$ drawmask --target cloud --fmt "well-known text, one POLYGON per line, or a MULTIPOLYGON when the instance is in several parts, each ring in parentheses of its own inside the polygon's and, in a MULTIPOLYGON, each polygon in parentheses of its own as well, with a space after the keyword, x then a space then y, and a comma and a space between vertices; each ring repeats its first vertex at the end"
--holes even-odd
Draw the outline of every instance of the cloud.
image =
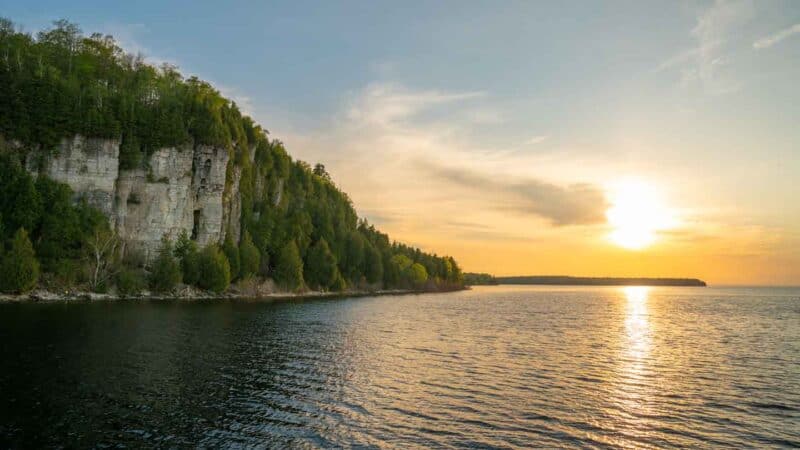
MULTIPOLYGON (((360 214, 380 223, 381 228, 395 238, 409 242, 435 242, 468 240, 477 242, 530 241, 561 230, 560 225, 589 225, 604 222, 605 200, 599 187, 576 183, 563 173, 554 174, 539 163, 543 159, 552 164, 552 155, 544 156, 538 152, 520 152, 516 147, 520 141, 510 136, 506 145, 493 139, 483 140, 482 134, 494 135, 492 120, 485 120, 476 134, 476 118, 466 111, 495 111, 502 116, 488 93, 480 90, 415 89, 397 82, 385 81, 370 83, 345 95, 337 112, 331 115, 329 121, 312 129, 293 130, 278 126, 271 127, 272 134, 284 141, 292 154, 306 162, 323 162, 336 183, 350 195, 360 214), (456 218, 463 226, 452 223, 456 218)), ((531 141, 540 143, 547 137, 542 135, 531 141)))
POLYGON ((753 48, 757 50, 765 49, 777 44, 795 34, 800 33, 800 22, 789 27, 757 40, 753 44, 753 48))
POLYGON ((606 210, 608 206, 602 189, 590 184, 582 183, 561 186, 535 179, 509 180, 504 177, 492 177, 467 169, 451 167, 429 167, 428 170, 437 178, 471 191, 475 191, 493 199, 494 207, 519 213, 535 215, 546 219, 556 226, 573 225, 586 225, 604 223, 606 210))
POLYGON ((698 86, 709 94, 718 95, 738 91, 742 84, 724 69, 732 62, 732 57, 724 52, 729 38, 753 15, 753 3, 749 0, 730 1, 724 0, 716 0, 713 5, 697 14, 695 27, 690 32, 691 37, 696 41, 696 45, 675 55, 658 65, 656 72, 680 68, 680 86, 685 88, 698 86))
POLYGON ((549 138, 549 136, 545 135, 538 135, 532 137, 526 141, 527 146, 528 145, 535 145, 539 144, 543 142, 549 138))
POLYGON ((421 112, 434 107, 450 103, 473 99, 485 96, 485 92, 473 92, 451 93, 434 90, 416 91, 409 90, 401 85, 393 83, 374 83, 367 86, 352 103, 348 109, 347 116, 350 121, 383 126, 388 126, 412 118, 421 112))

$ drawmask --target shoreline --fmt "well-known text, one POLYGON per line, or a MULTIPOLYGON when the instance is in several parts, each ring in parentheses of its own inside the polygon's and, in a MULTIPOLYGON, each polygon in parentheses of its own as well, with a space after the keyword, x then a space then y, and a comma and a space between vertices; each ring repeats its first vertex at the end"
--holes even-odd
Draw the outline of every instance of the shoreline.
POLYGON ((210 292, 187 291, 170 294, 149 294, 131 295, 105 294, 79 291, 61 294, 43 290, 37 290, 29 293, 16 295, 8 294, 0 294, 0 304, 7 303, 71 303, 106 302, 167 301, 190 302, 224 300, 239 300, 260 302, 352 298, 376 296, 403 295, 456 292, 471 289, 467 285, 461 288, 412 290, 402 289, 345 291, 339 292, 308 291, 299 293, 283 292, 277 292, 259 295, 249 295, 241 293, 222 293, 218 294, 210 292))

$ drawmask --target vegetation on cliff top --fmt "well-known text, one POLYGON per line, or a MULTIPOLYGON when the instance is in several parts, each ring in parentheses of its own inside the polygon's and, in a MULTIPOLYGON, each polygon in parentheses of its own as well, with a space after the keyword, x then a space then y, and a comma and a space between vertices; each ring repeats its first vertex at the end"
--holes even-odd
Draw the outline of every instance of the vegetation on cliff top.
POLYGON ((10 20, 0 19, 0 239, 4 246, 19 229, 29 230, 32 246, 49 281, 68 287, 87 283, 101 291, 115 283, 133 291, 146 284, 145 274, 163 269, 165 273, 149 274, 150 285, 164 291, 176 280, 173 267, 165 252, 150 266, 133 255, 127 255, 100 214, 80 201, 75 203, 69 187, 40 176, 33 179, 21 165, 30 158, 45 158, 63 139, 77 134, 120 140, 120 170, 146 167, 148 156, 158 148, 185 145, 212 145, 229 153, 228 182, 235 167, 240 170, 241 240, 214 244, 201 250, 185 236, 179 238, 174 250, 184 282, 221 292, 231 280, 255 277, 268 278, 289 289, 402 288, 429 288, 461 286, 461 271, 453 258, 436 256, 392 241, 364 220, 359 220, 348 196, 337 187, 321 163, 312 168, 305 162, 292 160, 280 141, 269 139, 268 132, 207 83, 194 77, 184 78, 175 67, 165 64, 157 68, 144 62, 142 56, 125 53, 111 36, 96 34, 85 36, 76 25, 61 20, 35 36, 18 31, 10 20))

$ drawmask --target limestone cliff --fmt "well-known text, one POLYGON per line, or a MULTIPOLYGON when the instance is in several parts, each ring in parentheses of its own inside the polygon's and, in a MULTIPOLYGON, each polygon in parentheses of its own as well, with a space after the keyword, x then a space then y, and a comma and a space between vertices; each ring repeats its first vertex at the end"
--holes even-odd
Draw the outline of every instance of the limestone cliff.
POLYGON ((149 259, 153 257, 165 235, 174 240, 184 229, 202 246, 212 242, 220 242, 229 230, 237 240, 240 233, 240 196, 238 190, 240 171, 236 168, 231 169, 232 179, 226 183, 229 159, 228 150, 202 145, 161 148, 151 154, 142 168, 131 170, 119 170, 119 140, 75 137, 63 139, 55 151, 49 154, 33 152, 28 155, 26 167, 33 173, 43 173, 55 180, 68 184, 79 198, 85 198, 87 202, 107 214, 111 224, 125 241, 128 249, 140 251, 149 259))

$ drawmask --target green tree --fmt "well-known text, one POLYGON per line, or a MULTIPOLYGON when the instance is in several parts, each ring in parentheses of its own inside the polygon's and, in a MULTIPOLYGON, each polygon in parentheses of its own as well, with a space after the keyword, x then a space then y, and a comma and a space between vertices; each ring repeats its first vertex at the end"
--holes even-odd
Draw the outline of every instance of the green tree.
POLYGON ((10 250, 3 256, 0 268, 0 286, 3 292, 18 294, 27 292, 33 289, 37 285, 39 274, 39 263, 36 258, 34 250, 27 233, 24 228, 20 228, 15 234, 12 240, 10 250))
POLYGON ((125 296, 138 294, 146 288, 147 284, 147 279, 145 274, 142 269, 125 267, 116 276, 116 285, 119 294, 125 296))
POLYGON ((198 260, 198 271, 199 275, 198 284, 200 288, 218 293, 225 291, 228 287, 231 279, 229 261, 217 244, 210 244, 200 252, 198 260))
POLYGON ((260 254, 251 237, 249 232, 245 231, 243 234, 239 249, 240 263, 240 277, 243 278, 256 275, 258 273, 260 265, 260 254))
POLYGON ((289 290, 293 291, 301 289, 304 283, 303 274, 303 263, 296 244, 294 240, 290 240, 280 251, 274 273, 276 283, 289 290))
POLYGON ((306 282, 313 288, 325 290, 331 288, 341 276, 338 269, 336 259, 330 249, 326 240, 323 237, 308 250, 304 266, 304 273, 306 282))
POLYGON ((238 278, 240 271, 240 255, 238 246, 234 242, 232 237, 230 233, 228 233, 224 242, 223 246, 223 250, 228 260, 230 268, 231 278, 234 279, 238 278))
POLYGON ((167 236, 164 236, 157 256, 152 265, 149 276, 149 282, 151 289, 157 292, 166 292, 174 288, 177 284, 181 282, 181 268, 173 253, 172 245, 167 236))
POLYGON ((368 283, 373 284, 383 280, 383 268, 382 257, 379 251, 372 245, 368 244, 365 248, 364 257, 364 274, 368 283))
POLYGON ((415 263, 410 266, 408 274, 408 278, 410 282, 414 287, 418 288, 422 288, 428 279, 428 274, 424 266, 418 263, 415 263))
POLYGON ((196 243, 190 239, 186 231, 184 229, 177 239, 174 252, 175 256, 179 259, 182 275, 183 283, 191 285, 197 285, 200 277, 199 266, 199 252, 196 243))

